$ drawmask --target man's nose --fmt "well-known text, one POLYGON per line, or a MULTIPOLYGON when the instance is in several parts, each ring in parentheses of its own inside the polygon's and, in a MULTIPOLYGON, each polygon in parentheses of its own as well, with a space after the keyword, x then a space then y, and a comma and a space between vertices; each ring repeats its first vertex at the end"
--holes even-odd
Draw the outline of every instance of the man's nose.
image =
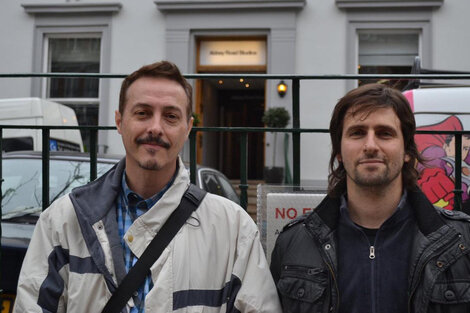
POLYGON ((150 133, 154 135, 160 135, 162 132, 162 118, 159 114, 155 114, 152 119, 149 120, 148 131, 150 133))
POLYGON ((373 132, 369 132, 366 138, 364 145, 364 152, 368 153, 375 152, 379 149, 378 148, 375 135, 373 132))

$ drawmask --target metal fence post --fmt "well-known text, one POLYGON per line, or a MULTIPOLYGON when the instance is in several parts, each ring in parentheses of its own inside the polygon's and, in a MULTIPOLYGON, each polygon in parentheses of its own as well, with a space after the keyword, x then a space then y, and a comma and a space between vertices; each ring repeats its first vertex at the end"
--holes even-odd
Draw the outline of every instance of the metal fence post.
POLYGON ((190 179, 191 183, 196 184, 196 178, 197 170, 196 161, 197 163, 196 156, 196 137, 197 131, 194 127, 189 134, 190 146, 190 179))
POLYGON ((462 187, 461 170, 462 154, 462 135, 462 133, 455 134, 455 189, 453 190, 454 194, 454 210, 462 210, 462 192, 463 194, 462 187))
POLYGON ((42 130, 42 175, 43 175, 42 180, 43 187, 42 190, 43 191, 42 198, 42 210, 44 211, 49 205, 49 186, 50 164, 49 160, 50 158, 50 128, 46 127, 43 127, 42 130))
POLYGON ((90 181, 94 181, 97 177, 97 141, 98 129, 94 128, 90 130, 90 145, 89 149, 90 157, 90 181))
POLYGON ((247 132, 241 132, 240 149, 240 182, 239 186, 240 190, 240 204, 246 211, 247 209, 248 200, 247 191, 248 187, 247 180, 247 176, 248 164, 247 160, 248 156, 248 148, 247 150, 248 141, 247 136, 248 136, 247 132))
MULTIPOLYGON (((300 185, 300 152, 301 154, 300 139, 301 133, 298 131, 294 131, 292 134, 293 142, 293 183, 296 187, 300 185)), ((292 109, 293 121, 293 129, 298 130, 300 127, 300 94, 299 96, 300 88, 300 81, 297 77, 292 80, 293 90, 292 95, 293 105, 292 109)))

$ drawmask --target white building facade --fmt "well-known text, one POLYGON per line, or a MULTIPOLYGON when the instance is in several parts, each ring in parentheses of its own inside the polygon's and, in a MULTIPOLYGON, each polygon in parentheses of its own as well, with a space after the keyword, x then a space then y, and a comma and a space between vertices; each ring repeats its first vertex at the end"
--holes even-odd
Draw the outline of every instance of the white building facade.
MULTIPOLYGON (((0 73, 77 72, 127 74, 143 65, 164 59, 177 63, 183 73, 232 73, 317 75, 326 74, 390 73, 409 73, 415 56, 419 56, 424 68, 470 71, 469 0, 249 0, 243 1, 215 0, 123 0, 117 1, 95 0, 3 0, 0 12, 0 30, 1 46, 0 73)), ((266 108, 281 106, 292 112, 292 83, 287 80, 287 95, 281 98, 275 89, 280 80, 211 80, 192 81, 194 88, 194 110, 200 116, 204 126, 262 126, 261 115, 266 108)), ((75 109, 81 125, 113 126, 121 79, 1 78, 0 98, 35 97, 48 98, 68 105, 75 109)), ((300 127, 305 128, 327 128, 333 107, 342 95, 359 83, 355 80, 302 80, 300 86, 300 127)), ((237 178, 239 157, 238 138, 234 135, 207 133, 198 138, 198 162, 218 168, 232 178, 237 178)), ((308 134, 301 135, 301 179, 303 184, 324 185, 327 176, 330 148, 328 134, 308 134)), ((249 136, 249 179, 261 179, 263 166, 272 166, 273 135, 249 136)), ((124 153, 119 135, 114 131, 99 131, 100 152, 124 153)), ((284 164, 282 148, 278 148, 276 166, 284 164)), ((278 136, 278 147, 282 146, 282 136, 278 136)))

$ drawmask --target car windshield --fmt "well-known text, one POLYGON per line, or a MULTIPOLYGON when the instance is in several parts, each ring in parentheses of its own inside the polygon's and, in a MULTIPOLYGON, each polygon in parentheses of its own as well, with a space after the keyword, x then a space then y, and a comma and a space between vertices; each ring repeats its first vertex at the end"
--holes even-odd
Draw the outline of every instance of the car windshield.
MULTIPOLYGON (((33 214, 41 212, 42 208, 42 159, 3 159, 2 167, 3 169, 2 198, 2 218, 7 219, 28 214, 33 214)), ((73 188, 85 184, 89 182, 90 168, 89 162, 70 160, 50 160, 50 191, 49 195, 50 203, 61 196, 67 193, 73 188)), ((110 163, 98 163, 97 168, 97 175, 100 176, 114 165, 110 163)))

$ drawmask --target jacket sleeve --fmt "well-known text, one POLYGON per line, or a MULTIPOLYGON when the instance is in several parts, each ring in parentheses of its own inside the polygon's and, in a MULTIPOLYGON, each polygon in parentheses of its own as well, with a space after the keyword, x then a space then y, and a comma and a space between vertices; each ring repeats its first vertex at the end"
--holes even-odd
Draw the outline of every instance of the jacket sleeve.
POLYGON ((238 247, 238 254, 234 266, 232 281, 238 277, 240 280, 240 286, 232 308, 229 300, 227 312, 234 312, 253 313, 258 312, 275 313, 282 312, 276 289, 266 259, 264 251, 260 242, 258 229, 249 216, 246 225, 241 225, 240 233, 247 233, 247 229, 251 231, 245 236, 241 235, 238 247))
POLYGON ((13 311, 14 313, 31 312, 65 312, 64 303, 64 275, 64 271, 59 272, 61 265, 65 263, 67 257, 65 249, 60 248, 54 237, 50 220, 50 212, 45 211, 41 215, 37 223, 21 268, 16 299, 13 311))

